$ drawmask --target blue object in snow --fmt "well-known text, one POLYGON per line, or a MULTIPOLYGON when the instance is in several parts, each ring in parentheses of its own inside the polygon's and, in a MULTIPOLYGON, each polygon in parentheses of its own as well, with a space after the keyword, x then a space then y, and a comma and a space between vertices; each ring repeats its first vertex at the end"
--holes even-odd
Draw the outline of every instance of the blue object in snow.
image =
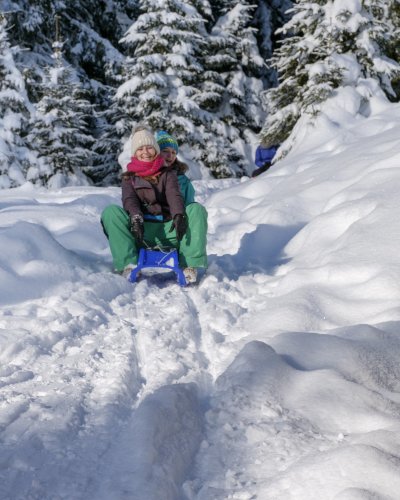
POLYGON ((275 145, 268 148, 263 148, 262 146, 258 146, 256 150, 255 157, 255 164, 259 167, 263 167, 266 163, 270 163, 274 157, 276 153, 279 146, 275 145))
POLYGON ((129 279, 130 282, 136 282, 138 272, 142 269, 147 268, 165 268, 174 271, 177 276, 178 284, 183 287, 188 285, 182 270, 179 266, 179 261, 177 249, 169 249, 165 251, 155 249, 141 248, 139 252, 138 265, 131 272, 129 279))

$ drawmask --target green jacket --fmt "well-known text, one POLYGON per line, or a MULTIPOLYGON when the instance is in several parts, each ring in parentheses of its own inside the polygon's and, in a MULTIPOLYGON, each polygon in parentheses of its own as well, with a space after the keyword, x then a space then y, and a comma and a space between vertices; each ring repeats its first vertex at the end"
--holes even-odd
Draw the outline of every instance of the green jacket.
POLYGON ((181 193, 184 199, 185 206, 195 202, 195 190, 189 178, 185 174, 189 167, 184 163, 177 159, 176 159, 172 167, 177 172, 178 176, 178 180, 181 193))
POLYGON ((188 204, 194 203, 195 199, 195 190, 189 178, 184 174, 179 174, 178 176, 178 180, 181 193, 184 199, 185 206, 190 205, 188 204))

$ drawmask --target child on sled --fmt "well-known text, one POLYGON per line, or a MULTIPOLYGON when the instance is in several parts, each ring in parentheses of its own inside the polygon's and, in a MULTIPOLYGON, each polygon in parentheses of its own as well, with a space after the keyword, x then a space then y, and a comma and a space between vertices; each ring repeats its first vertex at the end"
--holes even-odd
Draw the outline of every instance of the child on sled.
POLYGON ((172 163, 160 156, 160 147, 152 132, 148 128, 140 127, 134 131, 131 140, 131 151, 132 157, 122 177, 122 208, 117 205, 111 205, 105 208, 101 217, 102 224, 109 241, 115 270, 129 278, 131 270, 137 265, 139 249, 143 247, 173 247, 178 249, 180 263, 187 283, 196 283, 198 268, 207 268, 206 240, 207 230, 207 213, 204 207, 198 203, 193 202, 185 204, 179 185, 177 172, 172 163))

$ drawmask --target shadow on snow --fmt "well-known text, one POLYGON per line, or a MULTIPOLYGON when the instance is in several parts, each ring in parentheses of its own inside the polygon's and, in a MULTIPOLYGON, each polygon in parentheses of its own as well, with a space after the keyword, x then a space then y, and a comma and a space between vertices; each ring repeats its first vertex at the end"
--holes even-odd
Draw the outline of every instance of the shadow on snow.
POLYGON ((209 273, 218 275, 221 270, 224 275, 228 276, 232 279, 237 279, 242 275, 246 274, 261 273, 273 275, 275 268, 286 263, 290 260, 285 256, 284 249, 287 244, 305 225, 285 226, 275 226, 267 224, 263 224, 258 226, 254 232, 243 235, 240 247, 236 255, 226 254, 222 256, 212 255, 209 256, 209 273))

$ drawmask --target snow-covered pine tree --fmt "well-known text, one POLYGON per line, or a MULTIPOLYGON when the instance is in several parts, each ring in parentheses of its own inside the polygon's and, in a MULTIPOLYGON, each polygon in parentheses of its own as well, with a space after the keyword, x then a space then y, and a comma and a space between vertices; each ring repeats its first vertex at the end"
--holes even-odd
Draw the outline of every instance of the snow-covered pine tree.
POLYGON ((257 133, 265 117, 260 95, 263 89, 262 77, 265 72, 265 62, 260 56, 255 35, 255 30, 251 25, 253 20, 256 7, 251 0, 224 0, 221 4, 221 15, 213 28, 211 35, 219 42, 220 48, 207 58, 208 62, 214 70, 221 75, 223 79, 222 86, 225 90, 222 102, 220 115, 224 122, 237 128, 242 138, 247 128, 257 133))
POLYGON ((13 11, 10 22, 13 24, 12 37, 13 42, 30 49, 30 53, 23 61, 33 66, 37 81, 40 81, 41 75, 39 68, 49 63, 51 58, 54 28, 54 16, 60 16, 64 33, 68 33, 63 45, 64 57, 81 75, 97 82, 101 85, 109 83, 116 66, 122 63, 123 56, 116 47, 119 39, 130 24, 130 20, 128 16, 135 12, 136 0, 70 0, 66 2, 59 0, 20 0, 16 1, 8 0, 9 9, 13 11))
POLYGON ((125 68, 125 81, 119 88, 116 94, 117 105, 124 115, 118 124, 124 134, 129 134, 134 124, 138 122, 144 122, 154 129, 165 129, 174 134, 179 142, 188 141, 192 143, 202 139, 197 134, 197 125, 202 122, 202 113, 194 98, 199 92, 197 85, 204 69, 199 62, 205 34, 203 18, 189 2, 173 0, 139 0, 141 14, 129 29, 122 40, 128 52, 125 68))
POLYGON ((251 77, 254 68, 249 67, 257 61, 259 69, 265 65, 258 53, 255 37, 249 25, 256 6, 245 5, 234 0, 219 2, 215 14, 219 17, 207 39, 203 52, 202 63, 204 70, 201 81, 201 90, 196 99, 201 108, 207 111, 212 118, 208 122, 203 132, 208 144, 207 152, 210 168, 216 172, 220 169, 219 164, 228 167, 217 176, 234 175, 242 175, 248 162, 244 153, 243 142, 249 142, 248 131, 258 132, 264 116, 259 98, 263 88, 262 79, 251 77))
POLYGON ((317 114, 320 108, 320 104, 333 94, 334 89, 349 85, 355 87, 363 80, 373 79, 390 99, 394 97, 391 80, 399 71, 400 65, 389 57, 389 47, 392 47, 396 36, 396 30, 390 15, 391 8, 397 0, 355 0, 351 2, 345 2, 341 0, 299 0, 293 7, 292 18, 279 31, 290 36, 283 40, 281 47, 273 54, 272 63, 277 69, 281 80, 277 88, 266 91, 266 105, 269 113, 260 135, 262 142, 266 146, 282 142, 287 139, 300 116, 306 113, 311 116, 317 114))
MULTIPOLYGON (((111 174, 118 168, 117 158, 120 140, 116 132, 112 114, 109 109, 111 97, 114 93, 121 70, 124 57, 118 44, 118 40, 130 25, 137 11, 136 0, 70 0, 66 2, 58 0, 6 0, 6 8, 12 11, 10 21, 13 26, 11 37, 14 42, 30 49, 19 54, 18 65, 25 68, 24 73, 27 83, 27 89, 31 102, 38 102, 41 98, 42 81, 49 76, 43 74, 43 68, 52 65, 52 45, 54 37, 54 15, 60 16, 64 35, 63 56, 90 94, 90 100, 96 107, 96 124, 95 128, 96 140, 94 149, 95 161, 89 173, 97 183, 111 174)), ((5 3, 0 2, 0 11, 5 3)))
POLYGON ((126 62, 126 81, 119 88, 116 94, 116 105, 124 114, 118 124, 120 130, 126 135, 130 134, 132 127, 139 122, 148 124, 153 130, 166 129, 175 136, 180 144, 185 145, 185 155, 210 169, 215 177, 226 177, 234 173, 224 155, 224 146, 221 142, 221 136, 217 136, 211 126, 217 118, 202 107, 203 95, 204 68, 202 63, 207 44, 206 20, 196 7, 203 12, 209 12, 206 0, 200 2, 169 0, 140 0, 139 5, 142 13, 128 31, 122 41, 127 46, 129 55, 126 62))
POLYGON ((16 66, 14 56, 21 50, 16 46, 11 46, 8 39, 7 24, 5 16, 0 15, 0 188, 16 187, 25 183, 28 176, 29 168, 35 166, 36 160, 35 154, 29 149, 25 139, 30 118, 33 108, 28 99, 22 74, 16 66))
POLYGON ((118 155, 120 154, 122 134, 118 133, 117 124, 120 120, 121 114, 118 108, 114 106, 111 96, 113 95, 110 88, 108 99, 105 95, 101 98, 103 103, 109 103, 105 109, 97 109, 95 112, 96 122, 95 141, 93 147, 93 163, 91 169, 87 170, 87 174, 95 185, 111 185, 120 183, 120 166, 118 162, 118 155))
POLYGON ((70 67, 65 64, 62 58, 62 42, 58 40, 53 44, 56 63, 54 67, 47 67, 41 91, 43 96, 36 107, 36 113, 29 136, 32 143, 36 146, 40 159, 51 169, 40 179, 43 183, 51 187, 60 187, 70 184, 88 183, 84 171, 90 169, 93 160, 91 148, 94 141, 91 131, 93 116, 93 107, 86 97, 85 92, 76 76, 70 67))

